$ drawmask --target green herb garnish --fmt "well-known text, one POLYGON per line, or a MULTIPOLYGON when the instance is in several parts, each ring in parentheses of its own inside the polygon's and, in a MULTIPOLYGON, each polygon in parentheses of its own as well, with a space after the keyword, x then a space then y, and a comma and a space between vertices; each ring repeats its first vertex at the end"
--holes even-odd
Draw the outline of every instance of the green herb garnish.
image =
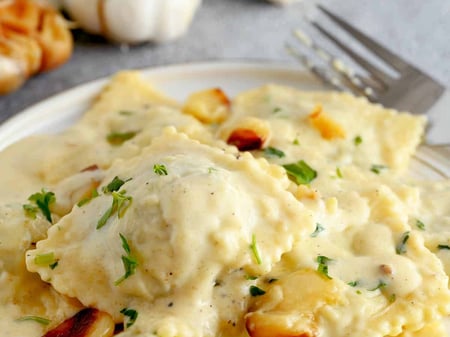
POLYGON ((382 170, 384 170, 388 168, 388 167, 384 165, 374 164, 372 165, 370 170, 374 173, 376 174, 380 174, 382 170))
POLYGON ((55 261, 55 262, 49 265, 50 269, 52 269, 52 270, 56 268, 58 266, 59 262, 60 261, 55 261))
POLYGON ((50 209, 50 205, 56 201, 55 194, 52 192, 48 192, 44 189, 40 190, 42 191, 31 195, 28 199, 29 201, 33 202, 37 205, 35 206, 31 204, 23 205, 23 208, 27 216, 34 218, 36 217, 37 209, 38 208, 49 222, 53 223, 50 209))
POLYGON ((166 166, 162 164, 154 164, 153 169, 154 173, 158 174, 156 175, 164 176, 168 175, 168 172, 166 166))
POLYGON ((118 191, 122 186, 122 185, 131 180, 131 178, 127 179, 128 180, 123 180, 115 176, 112 181, 105 186, 102 189, 104 193, 111 193, 115 191, 118 191))
POLYGON ((355 287, 359 285, 359 281, 350 281, 352 282, 348 282, 347 284, 352 287, 355 287))
POLYGON ((42 266, 48 266, 52 269, 53 269, 57 266, 57 262, 59 261, 56 260, 53 252, 49 252, 51 253, 41 254, 37 254, 34 259, 34 263, 37 265, 42 266))
POLYGON ((209 175, 210 174, 214 172, 218 171, 218 169, 214 167, 209 167, 208 170, 209 175))
POLYGON ((404 233, 403 234, 397 246, 396 247, 396 253, 401 255, 402 254, 406 253, 406 247, 407 241, 408 241, 410 236, 410 232, 408 231, 404 233))
POLYGON ((450 250, 450 245, 439 244, 437 247, 438 249, 443 250, 450 250))
POLYGON ((276 148, 272 147, 268 147, 264 149, 265 156, 266 155, 270 157, 276 157, 281 158, 285 157, 285 153, 282 151, 276 148))
POLYGON ((375 291, 379 289, 380 290, 386 287, 387 286, 387 282, 386 284, 383 280, 379 280, 379 282, 377 286, 371 289, 368 290, 371 291, 375 291))
POLYGON ((257 276, 247 275, 245 277, 246 280, 255 280, 259 278, 257 276))
POLYGON ((305 162, 305 161, 301 160, 296 163, 289 164, 283 165, 290 179, 298 185, 303 184, 308 184, 312 181, 317 177, 317 172, 313 169, 305 162))
POLYGON ((118 113, 121 115, 128 116, 133 115, 134 113, 134 112, 126 110, 120 110, 118 113))
POLYGON ((124 308, 119 312, 122 314, 127 317, 127 321, 125 325, 126 328, 128 328, 132 326, 135 322, 136 321, 138 316, 138 312, 136 310, 128 308, 124 308))
POLYGON ((119 234, 122 242, 122 246, 124 250, 126 253, 126 255, 122 255, 122 261, 124 266, 125 272, 125 274, 117 280, 116 280, 114 284, 118 285, 126 279, 135 273, 138 263, 136 259, 131 254, 131 250, 128 242, 124 235, 123 236, 120 232, 119 234))
POLYGON ((359 135, 358 135, 354 138, 354 142, 355 146, 359 146, 363 141, 362 137, 359 135))
POLYGON ((282 110, 283 109, 279 107, 275 107, 273 110, 273 114, 276 114, 281 112, 282 110))
POLYGON ((39 323, 39 324, 46 325, 50 324, 51 320, 42 317, 30 315, 31 316, 24 316, 17 319, 16 320, 17 322, 32 321, 39 323))
POLYGON ((319 255, 316 260, 318 262, 318 266, 317 271, 329 279, 333 279, 329 276, 328 271, 328 263, 332 261, 333 260, 325 256, 319 255))
POLYGON ((36 206, 29 204, 24 204, 23 207, 24 210, 26 215, 27 216, 33 219, 36 219, 36 215, 39 210, 40 209, 36 206))
POLYGON ((254 233, 252 236, 252 241, 250 247, 250 248, 257 263, 257 264, 261 265, 262 264, 262 260, 256 243, 256 237, 254 233))
POLYGON ((316 227, 314 232, 309 235, 312 237, 316 237, 318 236, 320 232, 324 231, 325 229, 320 223, 316 223, 316 227))
POLYGON ((427 228, 426 227, 424 223, 418 219, 417 218, 415 223, 417 228, 423 231, 427 228))
POLYGON ((396 301, 396 294, 394 293, 390 295, 388 299, 389 302, 392 303, 396 301))
POLYGON ((294 139, 292 143, 294 144, 292 145, 300 145, 300 143, 298 139, 296 139, 298 138, 294 139))
POLYGON ((111 132, 111 133, 107 135, 107 139, 108 143, 114 146, 118 146, 123 144, 126 141, 135 137, 137 133, 136 131, 131 131, 127 132, 122 132, 124 133, 116 132, 111 132))
POLYGON ((261 296, 265 294, 267 292, 258 287, 253 285, 251 285, 249 289, 250 294, 254 297, 259 296, 261 296))
POLYGON ((126 190, 118 192, 114 191, 112 194, 113 199, 111 207, 108 208, 102 216, 97 223, 96 229, 100 229, 105 225, 109 218, 117 212, 119 219, 123 216, 128 208, 132 202, 132 197, 125 195, 126 190))
POLYGON ((339 178, 343 178, 343 176, 340 168, 338 166, 336 169, 336 176, 339 178))

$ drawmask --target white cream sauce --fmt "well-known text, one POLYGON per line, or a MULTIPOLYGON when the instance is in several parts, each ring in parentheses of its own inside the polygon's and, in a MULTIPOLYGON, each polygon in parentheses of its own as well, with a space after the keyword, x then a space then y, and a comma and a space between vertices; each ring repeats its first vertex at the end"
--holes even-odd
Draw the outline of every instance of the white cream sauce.
MULTIPOLYGON (((413 181, 403 174, 425 127, 423 119, 381 108, 344 94, 302 93, 290 88, 268 86, 243 93, 233 103, 233 112, 224 124, 207 128, 190 116, 181 114, 176 103, 155 92, 133 73, 119 75, 108 85, 90 110, 73 128, 60 135, 30 137, 0 153, 2 166, 0 203, 0 328, 9 336, 37 337, 75 313, 83 306, 93 306, 111 314, 118 324, 126 319, 119 311, 125 307, 137 310, 140 314, 134 325, 119 335, 129 337, 156 335, 160 337, 191 336, 247 336, 245 322, 252 316, 261 318, 250 322, 257 332, 258 324, 270 324, 260 331, 288 331, 288 335, 300 335, 302 331, 289 329, 313 329, 318 337, 374 336, 398 335, 404 337, 444 336, 440 318, 449 314, 450 297, 447 274, 450 270, 450 249, 442 248, 450 244, 450 182, 413 181), (266 145, 283 151, 285 157, 268 156, 262 151, 240 153, 223 142, 236 125, 249 116, 270 130, 266 145), (116 176, 128 181, 119 189, 133 200, 120 218, 113 212, 102 228, 96 229, 99 220, 112 203, 112 195, 101 191, 116 176), (326 141, 310 123, 307 116, 320 103, 325 113, 345 130, 345 138, 326 141), (43 188, 53 191, 57 201, 51 205, 53 226, 39 211, 35 220, 25 215, 22 205, 29 203, 27 197, 43 188), (289 180, 280 164, 305 160, 318 174, 309 185, 297 186, 289 180), (138 264, 134 273, 119 284, 114 284, 125 272, 122 256, 126 255, 119 233, 125 237, 138 264), (106 138, 113 133, 135 132, 135 136, 117 146, 111 145, 106 138), (54 269, 36 262, 36 256, 53 252, 58 264, 54 269), (17 322, 19 318, 28 315, 44 317, 52 321, 47 327, 33 321, 17 322), (318 256, 327 256, 327 276, 318 271, 318 256), (248 291, 253 284, 268 292, 266 296, 252 297, 248 291), (100 195, 84 205, 76 205, 97 187, 100 195), (320 277, 324 296, 307 285, 320 277), (165 165, 168 175, 155 174, 153 165, 165 165), (378 174, 371 169, 374 164, 383 165, 378 174), (313 317, 312 323, 298 317, 313 317), (359 135, 363 143, 354 143, 359 135), (409 238, 401 245, 407 232, 409 238)), ((256 332, 254 337, 267 336, 256 332)))

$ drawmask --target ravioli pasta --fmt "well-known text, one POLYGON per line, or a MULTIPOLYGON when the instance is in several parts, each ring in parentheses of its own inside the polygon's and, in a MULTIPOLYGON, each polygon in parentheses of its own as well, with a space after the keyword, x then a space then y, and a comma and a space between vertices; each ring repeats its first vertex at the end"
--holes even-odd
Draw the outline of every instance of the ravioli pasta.
POLYGON ((268 85, 242 93, 230 101, 220 89, 200 91, 181 104, 157 92, 135 72, 122 72, 113 77, 79 121, 61 134, 31 136, 0 152, 0 161, 6 164, 0 181, 0 328, 8 336, 39 337, 65 327, 60 324, 87 308, 99 310, 113 327, 88 336, 179 337, 245 336, 258 337, 388 337, 446 336, 445 322, 450 312, 448 273, 450 269, 450 181, 420 181, 409 176, 408 167, 424 131, 426 119, 372 105, 364 99, 337 92, 304 92, 276 85, 268 85))

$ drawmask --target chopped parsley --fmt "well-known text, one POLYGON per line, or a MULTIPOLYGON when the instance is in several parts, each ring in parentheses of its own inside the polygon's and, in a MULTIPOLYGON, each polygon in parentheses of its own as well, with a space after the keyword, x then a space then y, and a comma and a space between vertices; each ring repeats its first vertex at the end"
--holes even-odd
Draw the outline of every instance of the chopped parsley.
POLYGON ((369 289, 369 291, 373 291, 380 290, 386 287, 387 286, 387 282, 386 284, 383 280, 379 280, 379 282, 376 287, 375 287, 371 289, 369 289))
POLYGON ((128 116, 132 115, 135 113, 132 111, 124 110, 120 110, 118 113, 121 115, 128 116))
POLYGON ((128 318, 127 319, 125 326, 126 328, 130 328, 135 322, 136 321, 138 316, 138 312, 136 310, 128 308, 124 308, 119 312, 128 318))
POLYGON ((319 255, 316 260, 318 262, 318 266, 317 271, 324 276, 329 279, 333 279, 329 276, 328 271, 328 263, 333 260, 325 256, 319 255))
POLYGON ((410 232, 408 231, 404 233, 403 234, 399 242, 396 247, 396 253, 401 255, 402 254, 406 253, 407 249, 406 248, 407 241, 409 240, 410 236, 410 232))
POLYGON ((246 280, 255 280, 259 278, 257 276, 247 275, 245 277, 246 280))
POLYGON ((272 147, 268 147, 264 149, 264 154, 267 156, 272 157, 276 157, 281 158, 285 157, 285 153, 282 151, 276 148, 272 147))
POLYGON ((58 261, 56 260, 53 252, 49 252, 51 253, 41 254, 37 254, 34 259, 34 263, 37 265, 42 266, 48 266, 52 269, 53 269, 58 265, 58 261))
POLYGON ((42 317, 30 315, 31 316, 25 316, 21 317, 16 320, 17 322, 32 321, 46 326, 46 325, 50 324, 51 320, 42 317))
POLYGON ((443 250, 450 250, 450 245, 440 244, 437 246, 438 249, 443 250))
POLYGON ((353 142, 354 141, 355 146, 359 146, 363 141, 362 137, 359 135, 358 135, 354 138, 353 142))
POLYGON ((298 185, 303 184, 308 184, 312 181, 317 177, 317 171, 313 170, 305 161, 301 160, 296 163, 294 163, 283 165, 290 179, 298 185))
POLYGON ((87 204, 93 199, 99 196, 99 194, 96 188, 95 188, 91 190, 90 195, 80 200, 77 204, 78 207, 82 207, 83 205, 87 204))
POLYGON ((382 170, 384 170, 388 168, 388 167, 384 165, 374 164, 373 164, 370 169, 370 171, 371 171, 376 174, 380 174, 382 170))
POLYGON ((426 227, 425 225, 421 220, 417 219, 416 220, 415 224, 417 228, 423 231, 427 228, 426 227))
POLYGON ((316 227, 314 232, 309 235, 312 237, 316 237, 318 236, 320 232, 324 231, 325 229, 320 223, 316 223, 316 227))
POLYGON ((136 131, 130 131, 128 132, 122 132, 124 133, 116 132, 111 132, 111 133, 107 135, 107 139, 108 143, 114 146, 118 146, 123 144, 126 141, 131 139, 135 137, 137 133, 136 131))
POLYGON ((40 190, 42 191, 31 195, 28 200, 36 204, 36 207, 32 204, 23 205, 23 208, 27 216, 35 218, 38 210, 39 209, 45 217, 50 223, 53 223, 50 209, 50 205, 56 201, 55 194, 52 192, 48 192, 44 189, 40 190))
POLYGON ((214 167, 209 167, 208 170, 209 175, 210 174, 214 172, 218 171, 218 169, 214 167))
POLYGON ((24 210, 26 215, 27 216, 33 219, 36 219, 36 215, 39 210, 40 209, 36 206, 29 204, 24 204, 23 207, 24 210))
POLYGON ((256 237, 254 233, 252 236, 252 241, 250 247, 250 248, 257 263, 257 264, 261 265, 262 264, 262 260, 256 243, 256 237))
POLYGON ((121 256, 125 271, 125 274, 115 281, 114 285, 118 285, 121 283, 126 279, 135 273, 138 263, 136 259, 131 254, 131 250, 129 244, 127 240, 123 234, 119 233, 122 242, 122 246, 126 254, 121 256))
POLYGON ((168 172, 166 166, 163 164, 154 164, 153 169, 154 173, 158 174, 156 175, 164 176, 168 175, 168 172))
POLYGON ((98 221, 97 224, 96 229, 100 229, 105 225, 109 218, 117 212, 119 219, 123 216, 128 208, 132 202, 132 197, 125 195, 126 191, 125 190, 118 192, 112 192, 113 201, 111 206, 109 207, 98 221))
POLYGON ((249 289, 250 295, 254 297, 259 296, 261 296, 265 294, 267 292, 262 289, 256 286, 252 285, 251 285, 249 289))
POLYGON ((292 143, 294 144, 292 145, 300 145, 300 143, 297 137, 296 139, 294 139, 292 143))
POLYGON ((50 269, 52 269, 52 270, 56 268, 58 265, 59 261, 55 261, 55 262, 49 265, 50 269))
POLYGON ((347 284, 352 287, 355 287, 359 285, 359 281, 350 281, 352 282, 348 282, 347 284))
POLYGON ((115 176, 112 181, 102 189, 104 193, 111 193, 115 191, 118 191, 122 186, 122 185, 131 180, 131 178, 127 179, 128 180, 123 180, 119 178, 117 177, 119 176, 115 176))
POLYGON ((336 176, 339 178, 343 178, 343 175, 340 168, 338 166, 336 169, 336 176))
POLYGON ((283 109, 279 107, 275 107, 273 110, 273 114, 276 114, 281 112, 282 110, 283 109))
POLYGON ((393 293, 389 296, 388 300, 391 304, 392 303, 396 301, 396 295, 397 294, 393 293))

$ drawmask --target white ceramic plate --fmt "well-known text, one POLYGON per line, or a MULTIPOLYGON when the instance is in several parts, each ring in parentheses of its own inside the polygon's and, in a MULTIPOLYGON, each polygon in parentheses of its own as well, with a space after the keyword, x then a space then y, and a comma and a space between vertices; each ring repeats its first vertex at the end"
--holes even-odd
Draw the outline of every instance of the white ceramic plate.
MULTIPOLYGON (((231 97, 244 90, 268 83, 274 83, 291 86, 306 90, 328 90, 329 88, 309 73, 297 66, 261 63, 229 62, 213 62, 209 63, 199 63, 143 69, 142 74, 159 89, 175 99, 182 101, 194 91, 210 87, 220 87, 231 97)), ((81 85, 45 100, 23 111, 7 121, 0 126, 0 150, 22 138, 32 134, 47 133, 53 133, 63 130, 75 122, 88 107, 108 79, 105 78, 81 85)), ((430 179, 441 179, 445 177, 450 177, 450 148, 433 148, 422 146, 413 159, 410 172, 415 176, 430 179)), ((450 333, 450 321, 447 329, 450 333)))
MULTIPOLYGON (((193 91, 210 87, 221 87, 232 97, 240 91, 268 83, 274 83, 286 85, 308 90, 325 90, 329 88, 309 73, 295 65, 285 65, 262 63, 228 62, 212 62, 210 63, 199 63, 143 69, 142 74, 164 92, 170 96, 182 101, 193 91)), ((58 132, 69 126, 80 117, 108 79, 100 79, 74 88, 52 97, 32 106, 0 125, 0 150, 20 139, 32 134, 58 132)), ((439 179, 443 177, 450 177, 450 148, 444 149, 421 147, 414 159, 411 168, 411 173, 415 176, 433 179, 439 179)))

